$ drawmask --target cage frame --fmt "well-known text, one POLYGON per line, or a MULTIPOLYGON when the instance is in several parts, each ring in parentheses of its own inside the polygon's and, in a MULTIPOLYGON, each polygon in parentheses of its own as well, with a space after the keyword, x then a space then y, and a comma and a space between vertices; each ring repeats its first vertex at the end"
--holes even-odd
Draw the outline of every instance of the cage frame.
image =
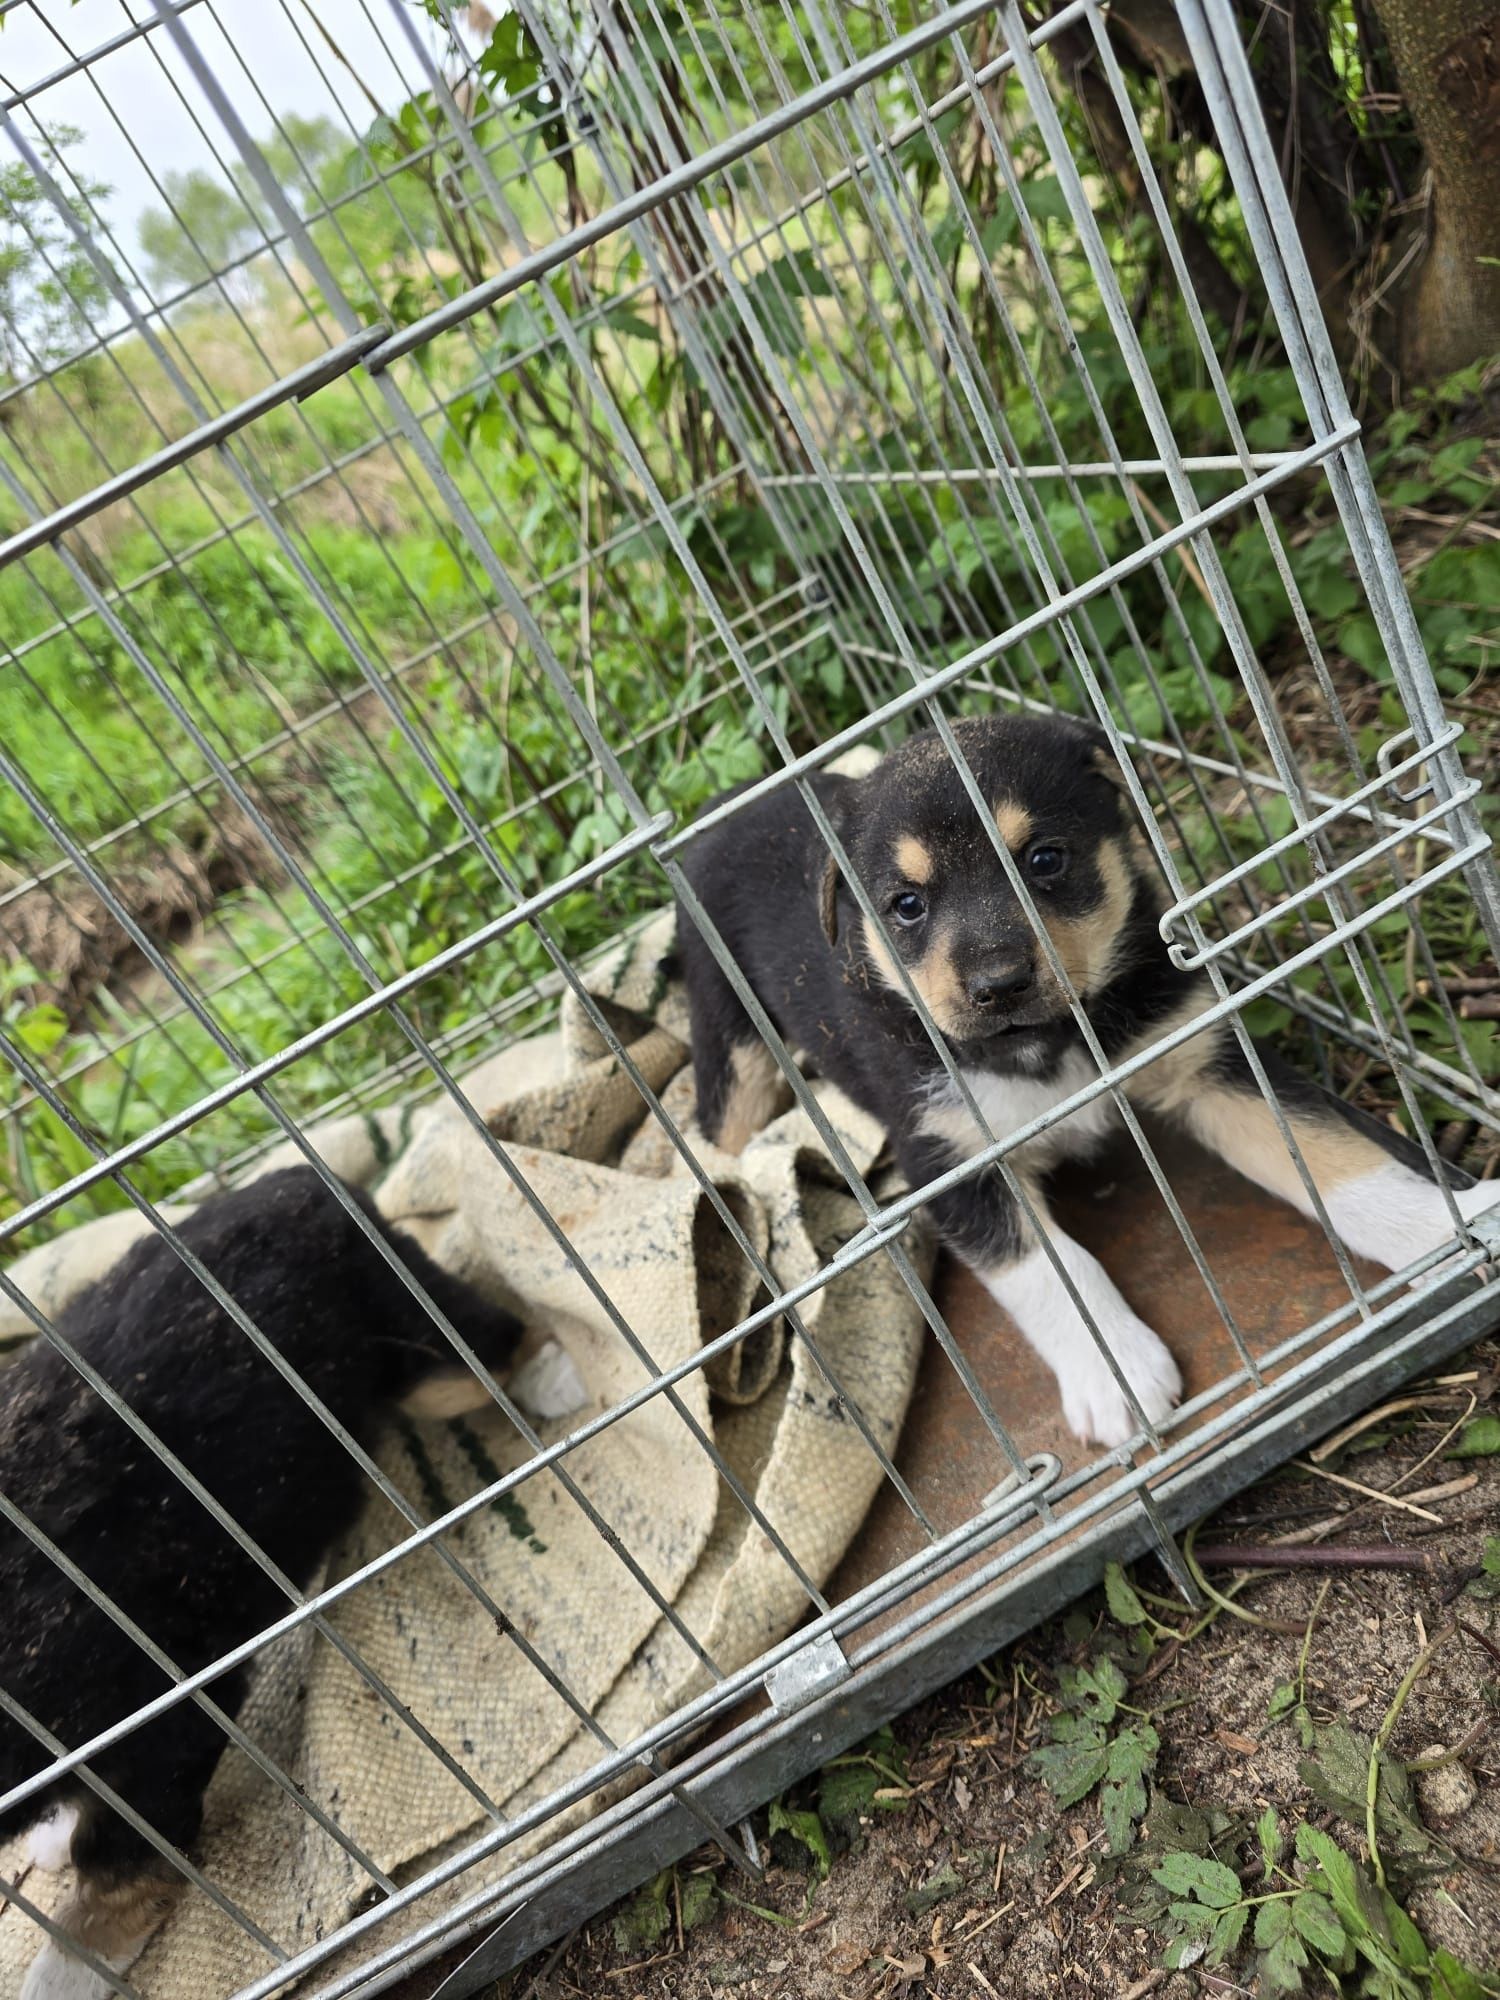
MULTIPOLYGON (((1492 946, 1500 956, 1500 889, 1361 447, 1227 0, 1180 0, 1179 11, 1228 160, 1258 268, 1309 420, 1307 443, 1287 452, 1181 455, 1148 376, 1131 375, 1158 445, 1157 457, 1035 464, 1010 449, 972 375, 961 382, 992 466, 972 468, 1011 503, 1024 542, 1028 519, 1017 487, 1141 472, 1167 478, 1181 518, 1067 587, 1053 575, 1044 537, 1033 532, 1028 554, 1048 587, 1033 611, 933 671, 917 659, 909 633, 890 601, 891 661, 867 660, 869 707, 861 720, 798 753, 773 710, 751 649, 696 557, 632 430, 594 370, 576 323, 544 287, 551 337, 587 382, 644 505, 641 516, 664 537, 680 572, 705 609, 746 699, 782 762, 731 806, 700 812, 687 825, 652 809, 428 433, 428 414, 391 371, 426 345, 567 267, 581 252, 648 221, 710 179, 836 107, 845 108, 856 141, 873 131, 859 157, 878 184, 906 139, 929 132, 939 108, 918 98, 918 111, 902 128, 861 124, 860 91, 940 42, 959 53, 964 76, 951 95, 984 101, 961 31, 993 17, 1005 34, 1006 48, 983 67, 1022 82, 1128 362, 1133 350, 1107 283, 1108 252, 1035 57, 1064 27, 1085 24, 1107 54, 1107 31, 1098 0, 1072 0, 1039 27, 1027 28, 1015 0, 956 0, 867 57, 851 57, 819 0, 804 10, 826 69, 820 81, 401 328, 360 317, 196 39, 189 15, 214 0, 150 0, 151 11, 120 37, 72 60, 67 73, 160 29, 226 135, 275 223, 252 254, 291 248, 340 334, 316 357, 228 410, 214 410, 188 377, 161 331, 172 303, 146 310, 105 256, 65 189, 14 115, 61 78, 62 70, 0 102, 0 126, 195 421, 187 434, 49 510, 14 494, 32 518, 0 544, 0 569, 44 551, 56 556, 92 616, 185 728, 210 766, 199 786, 234 799, 364 981, 368 992, 259 1062, 244 1063, 195 990, 117 896, 97 854, 105 842, 80 843, 62 825, 30 778, 0 745, 0 774, 48 830, 69 867, 88 883, 187 1012, 218 1040, 237 1074, 0 1221, 0 1245, 110 1179, 191 1266, 193 1258, 126 1170, 215 1111, 250 1093, 338 1195, 336 1179, 306 1142, 303 1122, 280 1104, 270 1086, 286 1070, 348 1029, 384 1012, 398 1025, 422 1067, 479 1133, 523 1200, 538 1204, 433 1043, 399 1004, 441 974, 600 880, 622 863, 648 856, 714 948, 713 925, 692 893, 677 857, 719 819, 770 791, 794 785, 809 805, 832 854, 847 864, 837 836, 804 780, 842 753, 925 712, 962 768, 940 703, 1035 633, 1065 633, 1082 680, 1149 833, 1157 832, 1145 786, 1132 770, 1139 738, 1121 728, 1070 615, 1186 546, 1200 557, 1226 630, 1239 621, 1231 587, 1216 585, 1212 530, 1247 509, 1261 509, 1278 486, 1310 469, 1328 482, 1410 726, 1380 744, 1377 773, 1342 797, 1311 793, 1281 740, 1274 699, 1261 716, 1274 773, 1259 775, 1301 815, 1291 831, 1212 879, 1184 883, 1163 922, 1179 964, 1208 971, 1218 997, 1183 1039, 1220 1019, 1242 1031, 1243 1010, 1260 993, 1279 992, 1301 966, 1320 963, 1438 881, 1461 872, 1492 946), (259 806, 236 761, 215 749, 119 611, 63 540, 92 518, 179 468, 212 454, 364 676, 360 691, 376 698, 511 907, 421 964, 384 979, 259 806), (393 692, 390 664, 374 655, 280 516, 253 461, 235 445, 259 419, 357 371, 387 414, 385 441, 400 440, 538 667, 629 824, 590 859, 527 894, 393 692), (1266 924, 1258 913, 1229 936, 1212 936, 1200 911, 1243 873, 1356 820, 1377 836, 1348 863, 1333 861, 1307 890, 1330 904, 1332 930, 1230 989, 1218 965, 1266 924), (1407 882, 1398 876, 1395 891, 1372 907, 1346 909, 1332 892, 1357 864, 1427 833, 1443 857, 1407 882), (1242 477, 1219 501, 1201 502, 1192 473, 1230 471, 1242 477), (1415 821, 1395 808, 1432 797, 1415 821), (1398 782, 1415 772, 1426 782, 1402 792, 1398 782)), ((960 1527, 933 1538, 909 1576, 894 1573, 834 1606, 805 1578, 814 1617, 757 1660, 722 1677, 712 1696, 662 1721, 637 1745, 603 1744, 604 1756, 577 1790, 595 1790, 605 1778, 644 1763, 651 1781, 499 1882, 431 1918, 332 1982, 316 1987, 319 2000, 378 1993, 439 1954, 478 1945, 442 1986, 455 1997, 563 1934, 610 1896, 700 1844, 706 1833, 753 1875, 759 1867, 748 1811, 1102 1576, 1105 1564, 1150 1551, 1159 1556, 1190 1594, 1193 1586, 1173 1537, 1192 1520, 1378 1393, 1472 1341, 1500 1312, 1500 1278, 1482 1275, 1488 1251, 1500 1248, 1500 1226, 1465 1223, 1419 1117, 1413 1118, 1433 1176, 1465 1247, 1457 1264, 1415 1302, 1396 1277, 1368 1288, 1357 1279, 1304 1168, 1305 1183, 1350 1287, 1350 1303, 1269 1353, 1253 1357, 1235 1332, 1227 1307, 1221 1309, 1241 1357, 1243 1394, 1215 1419, 1202 1412, 1224 1395, 1223 1384, 1190 1403, 1160 1433, 1144 1418, 1136 1438, 1073 1474, 1026 1455, 1000 1423, 901 1244, 916 1210, 945 1185, 997 1168, 1030 1212, 1009 1156, 1093 1096, 1109 1093, 1140 1148, 1215 1298, 1212 1275, 1162 1173, 1157 1169, 1123 1090, 1131 1065, 1110 1064, 1094 1041, 1098 1079, 1026 1125, 996 1138, 938 1181, 881 1203, 863 1183, 788 1052, 721 942, 715 952, 843 1172, 865 1215, 861 1231, 805 1285, 779 1289, 767 1265, 760 1272, 772 1296, 710 1346, 721 1350, 781 1313, 817 1354, 795 1314, 801 1299, 865 1256, 888 1255, 900 1272, 1009 1463, 1013 1485, 960 1527), (845 1642, 878 1612, 940 1579, 1008 1536, 1028 1509, 1036 1525, 862 1652, 845 1642), (742 1695, 764 1685, 771 1705, 724 1736, 663 1764, 660 1754, 729 1712, 742 1695), (1077 1496, 1111 1470, 1103 1488, 1064 1516, 1065 1541, 1052 1503, 1077 1496), (1274 1382, 1264 1379, 1271 1362, 1284 1364, 1274 1382)), ((738 470, 750 481, 796 547, 791 500, 800 481, 831 505, 856 568, 878 601, 886 587, 729 254, 710 236, 715 265, 744 337, 787 416, 810 471, 779 465, 750 426, 683 299, 649 259, 649 276, 671 298, 682 338, 735 442, 738 470)), ((657 1372, 628 1401, 546 1448, 496 1383, 495 1400, 527 1438, 534 1457, 444 1516, 424 1522, 406 1511, 412 1537, 366 1568, 293 1606, 274 1632, 309 1620, 330 1637, 321 1613, 419 1545, 442 1549, 443 1530, 568 1454, 641 1401, 674 1394, 674 1383, 708 1359, 657 1372)), ((237 2000, 263 2000, 559 1807, 555 1799, 510 1822, 238 1991, 237 2000)), ((432 143, 455 146, 495 214, 509 213, 501 181, 401 0, 388 0, 396 28, 447 123, 432 143)), ((578 968, 543 935, 555 978, 586 1011, 692 1171, 690 1151, 578 975, 578 968)), ((1390 1062, 1410 1110, 1420 1054, 1390 1031, 1370 966, 1350 954, 1369 1020, 1361 1024, 1369 1047, 1390 1062)), ((45 1102, 85 1146, 95 1145, 53 1079, 8 1034, 0 1050, 37 1102, 45 1102)), ((833 597, 814 564, 790 596, 787 627, 813 626, 833 597)), ((3 1272, 0 1289, 56 1345, 57 1331, 3 1272)), ((526 1, 518 10, 565 78, 543 11, 526 1)), ((224 1662, 187 1678, 152 1710, 198 1696, 224 1662)), ((86 1763, 89 1747, 61 1751, 58 1762, 10 1797, 38 1790, 50 1774, 86 1763)), ((587 1273, 624 1341, 650 1366, 650 1354, 587 1273)), ((1046 947, 1045 929, 999 840, 1012 885, 1046 947)), ((1259 1078, 1294 1158, 1298 1155, 1273 1090, 1259 1078)), ((1468 1100, 1485 1096, 1482 1079, 1453 1076, 1468 1100)), ((215 1291, 248 1336, 272 1355, 243 1314, 215 1291)), ((568 1254, 567 1237, 541 1205, 538 1218, 568 1254)), ((0 1884, 18 1907, 48 1924, 13 1884, 0 1884)), ((939 321, 950 305, 919 269, 939 321)), ((200 1889, 216 1893, 182 1856, 169 1856, 200 1889)), ((934 1046, 942 1041, 916 995, 910 995, 934 1046)), ((1242 682, 1255 704, 1256 674, 1242 658, 1242 682)), ((901 1476, 868 1433, 888 1478, 901 1476)), ((8 396, 45 384, 45 376, 12 385, 8 396)), ((900 234, 902 204, 883 183, 900 234)), ((1170 1040, 1147 1051, 1136 1067, 1165 1053, 1170 1040)), ((0 1509, 14 1528, 24 1526, 8 1501, 0 1509)), ((733 1484, 711 1441, 698 1437, 733 1484)), ((1093 1033, 1072 993, 1084 1037, 1093 1033)))

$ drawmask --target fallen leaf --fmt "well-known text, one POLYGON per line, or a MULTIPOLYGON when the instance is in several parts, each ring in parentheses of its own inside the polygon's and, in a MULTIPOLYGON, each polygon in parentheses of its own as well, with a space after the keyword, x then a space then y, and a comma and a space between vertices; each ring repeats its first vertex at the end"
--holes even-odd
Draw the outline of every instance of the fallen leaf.
POLYGON ((1216 1739, 1226 1747, 1240 1755, 1248 1757, 1256 1753, 1260 1746, 1256 1739, 1225 1729, 1219 1729, 1214 1732, 1216 1739))
POLYGON ((866 1947, 855 1943, 846 1943, 834 1947, 828 1952, 824 1963, 841 1976, 851 1974, 868 1960, 870 1953, 866 1947))

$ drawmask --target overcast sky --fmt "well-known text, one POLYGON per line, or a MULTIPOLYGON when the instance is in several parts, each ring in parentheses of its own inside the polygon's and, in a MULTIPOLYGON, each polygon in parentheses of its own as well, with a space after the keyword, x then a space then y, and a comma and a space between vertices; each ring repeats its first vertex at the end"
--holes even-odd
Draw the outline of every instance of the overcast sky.
MULTIPOLYGON (((397 107, 417 84, 421 73, 389 0, 198 0, 184 11, 183 23, 225 86, 254 137, 266 135, 274 113, 330 114, 366 128, 374 115, 367 90, 384 110, 397 107), (328 46, 331 38, 346 60, 340 63, 328 46)), ((50 129, 63 124, 83 130, 87 144, 67 151, 94 178, 115 190, 105 211, 123 249, 134 253, 139 213, 158 203, 151 176, 201 166, 217 171, 213 149, 229 150, 166 31, 160 27, 92 63, 88 72, 40 91, 16 117, 31 137, 28 114, 50 129), (201 117, 207 136, 194 127, 194 113, 201 117)), ((9 100, 155 14, 149 0, 21 0, 0 14, 0 93, 9 100)), ((414 0, 397 1, 434 47, 437 34, 414 0)))

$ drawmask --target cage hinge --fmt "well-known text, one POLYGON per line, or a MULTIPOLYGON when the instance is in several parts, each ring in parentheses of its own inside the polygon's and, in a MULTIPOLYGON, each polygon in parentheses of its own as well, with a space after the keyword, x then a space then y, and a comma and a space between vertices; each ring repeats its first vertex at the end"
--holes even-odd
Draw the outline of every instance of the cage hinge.
POLYGON ((796 1711, 828 1692, 850 1677, 852 1670, 836 1638, 826 1632, 812 1640, 778 1665, 765 1678, 766 1691, 776 1712, 783 1715, 796 1711))

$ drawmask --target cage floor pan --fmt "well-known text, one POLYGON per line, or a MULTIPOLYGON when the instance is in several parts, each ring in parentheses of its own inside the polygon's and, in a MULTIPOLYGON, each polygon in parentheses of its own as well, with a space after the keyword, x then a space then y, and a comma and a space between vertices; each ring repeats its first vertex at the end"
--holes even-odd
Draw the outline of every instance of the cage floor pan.
MULTIPOLYGON (((1157 1158, 1199 1241, 1248 1349, 1258 1358, 1348 1301, 1348 1290, 1321 1229, 1185 1138, 1153 1127, 1149 1133, 1157 1158)), ((1057 1221, 1101 1260, 1130 1304, 1167 1342, 1183 1374, 1186 1397, 1198 1396, 1236 1370, 1236 1351, 1134 1144, 1123 1135, 1107 1152, 1058 1176, 1050 1194, 1057 1221)), ((1054 1379, 973 1276, 954 1260, 941 1260, 935 1295, 961 1349, 1022 1453, 1055 1453, 1067 1474, 1098 1456, 1064 1427, 1054 1379)), ((970 1519, 1009 1468, 953 1367, 933 1341, 926 1352, 895 1462, 939 1534, 970 1519)), ((829 1593, 835 1603, 923 1547, 926 1538, 898 1494, 886 1484, 829 1593)), ((1386 1274, 1355 1259, 1355 1269, 1370 1284, 1386 1274)))

